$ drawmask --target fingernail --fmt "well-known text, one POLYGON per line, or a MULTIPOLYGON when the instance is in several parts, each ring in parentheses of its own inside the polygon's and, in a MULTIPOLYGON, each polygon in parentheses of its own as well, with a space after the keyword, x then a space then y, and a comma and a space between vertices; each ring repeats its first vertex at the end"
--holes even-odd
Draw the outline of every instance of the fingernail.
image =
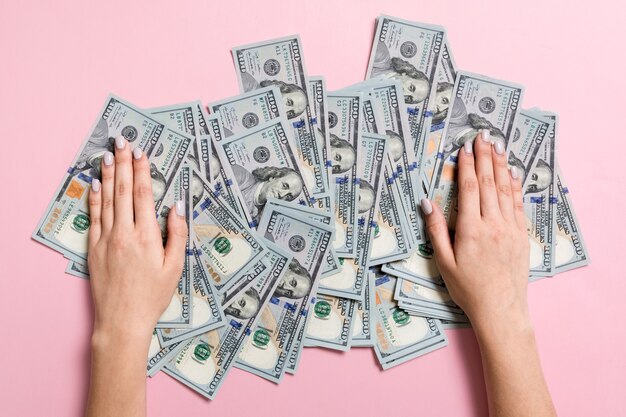
POLYGON ((500 155, 504 154, 505 150, 504 144, 502 140, 496 140, 494 146, 495 144, 495 149, 496 153, 500 155))
POLYGON ((100 191, 101 185, 100 181, 99 180, 94 178, 91 183, 92 190, 96 193, 100 191))
POLYGON ((433 210, 431 202, 427 199, 425 198, 420 201, 420 205, 423 212, 427 215, 431 214, 433 210))
POLYGON ((176 214, 181 217, 185 217, 185 210, 184 201, 182 200, 180 200, 175 203, 176 214))
POLYGON ((135 148, 133 151, 133 158, 137 160, 141 158, 142 154, 142 150, 139 148, 135 148))
POLYGON ((116 148, 120 150, 124 148, 126 141, 126 139, 122 136, 118 136, 115 140, 115 144, 116 148))
POLYGON ((490 142, 490 131, 487 129, 482 129, 481 133, 481 137, 483 141, 488 142, 490 142))
POLYGON ((107 151, 104 155, 103 157, 104 163, 107 166, 111 166, 113 163, 114 157, 112 153, 107 151))
POLYGON ((473 142, 471 141, 466 141, 464 144, 464 150, 466 154, 472 154, 473 150, 473 142))
POLYGON ((516 166, 512 166, 510 169, 511 177, 516 180, 519 178, 519 171, 517 167, 516 166))

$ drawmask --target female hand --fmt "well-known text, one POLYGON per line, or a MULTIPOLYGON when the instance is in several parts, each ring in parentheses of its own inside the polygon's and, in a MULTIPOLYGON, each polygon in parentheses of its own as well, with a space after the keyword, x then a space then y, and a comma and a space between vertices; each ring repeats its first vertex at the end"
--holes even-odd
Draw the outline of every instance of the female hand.
POLYGON ((187 236, 187 224, 185 220, 183 202, 178 202, 169 214, 167 247, 163 247, 161 234, 155 215, 149 161, 139 148, 131 150, 128 142, 121 136, 115 139, 115 156, 109 152, 104 155, 102 165, 102 184, 94 178, 89 197, 91 226, 89 234, 89 246, 88 259, 93 300, 95 309, 94 338, 115 336, 138 337, 148 342, 158 319, 169 303, 182 272, 187 236))
POLYGON ((465 142, 458 159, 458 214, 454 243, 451 242, 445 219, 440 209, 425 199, 421 203, 428 229, 435 251, 435 259, 452 298, 466 312, 475 328, 486 322, 501 318, 508 320, 524 320, 527 316, 527 303, 526 294, 529 270, 529 245, 522 200, 521 181, 517 168, 512 167, 509 173, 503 142, 498 140, 492 146, 488 130, 484 130, 473 142, 465 142))

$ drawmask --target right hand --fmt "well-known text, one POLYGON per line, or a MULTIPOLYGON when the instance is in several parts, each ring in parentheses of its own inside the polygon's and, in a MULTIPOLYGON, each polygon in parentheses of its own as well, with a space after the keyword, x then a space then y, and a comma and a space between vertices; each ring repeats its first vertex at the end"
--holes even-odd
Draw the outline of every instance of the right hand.
POLYGON ((440 208, 428 200, 422 200, 421 205, 425 216, 427 227, 435 252, 435 260, 452 298, 466 313, 475 327, 498 318, 506 320, 522 319, 527 322, 527 286, 529 271, 529 245, 522 199, 521 174, 516 167, 509 172, 503 142, 491 144, 488 133, 484 131, 478 135, 473 143, 467 142, 459 152, 458 165, 458 214, 454 243, 451 242, 446 221, 440 208))

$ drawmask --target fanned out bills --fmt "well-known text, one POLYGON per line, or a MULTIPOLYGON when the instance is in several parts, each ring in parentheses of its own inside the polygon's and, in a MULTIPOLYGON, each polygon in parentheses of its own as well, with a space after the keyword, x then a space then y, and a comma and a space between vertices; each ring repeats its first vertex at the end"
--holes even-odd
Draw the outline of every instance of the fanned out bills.
POLYGON ((523 200, 530 245, 530 282, 589 264, 590 257, 557 156, 558 114, 534 108, 522 109, 524 90, 521 85, 459 70, 443 27, 383 15, 379 16, 364 81, 330 92, 323 76, 307 76, 301 38, 295 35, 232 48, 240 94, 209 102, 192 101, 142 110, 117 96, 109 95, 33 233, 33 239, 61 253, 69 261, 65 273, 88 279, 88 236, 91 223, 87 201, 92 179, 99 178, 104 152, 115 152, 114 139, 120 135, 145 153, 150 163, 155 216, 161 230, 160 243, 167 242, 167 213, 182 199, 189 232, 183 271, 171 300, 155 327, 145 363, 148 377, 162 371, 206 397, 214 399, 233 366, 278 384, 286 373, 296 374, 306 346, 345 352, 355 347, 372 347, 383 371, 447 346, 446 331, 471 327, 468 317, 452 299, 437 268, 434 249, 425 231, 419 201, 427 196, 441 207, 453 234, 457 215, 457 154, 465 142, 472 141, 482 129, 488 129, 492 140, 504 141, 509 167, 516 167, 522 178, 523 200))

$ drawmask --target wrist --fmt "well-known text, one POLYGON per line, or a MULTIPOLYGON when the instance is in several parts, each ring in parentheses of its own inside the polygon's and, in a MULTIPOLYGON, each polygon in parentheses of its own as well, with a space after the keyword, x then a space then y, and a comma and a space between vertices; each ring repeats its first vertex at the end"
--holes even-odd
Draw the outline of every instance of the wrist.
POLYGON ((91 340, 92 350, 97 351, 109 351, 114 350, 135 348, 142 351, 148 349, 154 327, 131 325, 131 324, 119 326, 107 323, 101 323, 95 322, 91 340))
POLYGON ((475 334, 480 345, 499 344, 524 340, 534 340, 534 328, 528 312, 527 308, 519 308, 508 311, 495 312, 488 315, 480 315, 470 318, 475 334))

